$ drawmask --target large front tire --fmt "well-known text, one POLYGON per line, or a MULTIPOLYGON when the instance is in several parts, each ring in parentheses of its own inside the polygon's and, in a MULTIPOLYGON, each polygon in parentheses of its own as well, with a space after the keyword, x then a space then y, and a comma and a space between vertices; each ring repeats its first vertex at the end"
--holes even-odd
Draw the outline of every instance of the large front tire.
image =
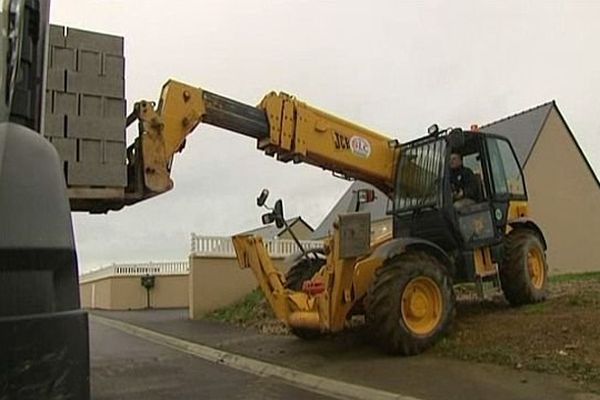
POLYGON ((422 352, 432 345, 445 333, 452 322, 455 311, 455 301, 451 279, 446 268, 438 259, 424 252, 407 252, 388 261, 375 272, 374 280, 368 291, 366 317, 373 337, 385 352, 392 354, 414 355, 422 352))
POLYGON ((510 304, 514 306, 540 302, 547 298, 547 284, 548 266, 546 260, 545 250, 539 236, 529 229, 515 229, 508 234, 505 240, 505 250, 504 259, 500 269, 500 276, 503 293, 510 304))

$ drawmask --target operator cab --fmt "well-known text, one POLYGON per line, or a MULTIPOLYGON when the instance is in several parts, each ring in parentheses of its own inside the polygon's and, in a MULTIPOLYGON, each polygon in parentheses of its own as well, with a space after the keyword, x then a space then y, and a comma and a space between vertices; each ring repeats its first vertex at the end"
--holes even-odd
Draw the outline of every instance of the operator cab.
POLYGON ((397 187, 394 202, 394 236, 418 238, 432 242, 447 252, 454 261, 455 268, 454 275, 457 281, 471 281, 475 276, 474 251, 483 247, 489 247, 492 260, 497 263, 501 261, 502 247, 510 201, 527 199, 522 171, 509 141, 504 137, 483 133, 455 129, 448 132, 427 136, 408 143, 402 147, 397 174, 397 187))

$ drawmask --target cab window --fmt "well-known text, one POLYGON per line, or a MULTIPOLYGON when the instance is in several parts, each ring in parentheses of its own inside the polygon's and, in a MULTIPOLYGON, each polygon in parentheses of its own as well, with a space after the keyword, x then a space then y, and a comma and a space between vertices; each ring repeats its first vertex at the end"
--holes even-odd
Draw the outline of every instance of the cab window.
POLYGON ((445 140, 435 139, 404 146, 401 157, 397 177, 396 204, 396 210, 404 211, 427 206, 436 206, 440 204, 441 200, 440 182, 442 181, 446 144, 445 140))
POLYGON ((474 174, 477 184, 479 188, 481 198, 477 200, 480 201, 488 198, 485 187, 483 184, 483 170, 482 168, 480 152, 478 150, 476 153, 468 154, 463 156, 463 166, 470 169, 474 174))
POLYGON ((525 196, 525 187, 522 175, 518 163, 510 145, 506 140, 495 138, 488 138, 487 142, 491 172, 493 184, 494 192, 500 195, 525 196))

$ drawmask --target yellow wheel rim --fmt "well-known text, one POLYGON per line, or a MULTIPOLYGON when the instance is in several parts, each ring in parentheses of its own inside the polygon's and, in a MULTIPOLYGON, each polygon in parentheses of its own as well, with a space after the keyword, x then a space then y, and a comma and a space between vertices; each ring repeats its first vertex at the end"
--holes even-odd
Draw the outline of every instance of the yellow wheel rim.
POLYGON ((528 251, 527 258, 527 265, 528 271, 532 285, 537 289, 541 289, 544 285, 546 272, 544 266, 543 256, 541 251, 537 248, 533 248, 528 251))
POLYGON ((433 331, 439 323, 442 316, 442 307, 443 303, 441 291, 437 284, 431 279, 427 277, 418 277, 411 280, 406 286, 401 297, 401 311, 403 320, 408 329, 418 335, 426 335, 433 331))

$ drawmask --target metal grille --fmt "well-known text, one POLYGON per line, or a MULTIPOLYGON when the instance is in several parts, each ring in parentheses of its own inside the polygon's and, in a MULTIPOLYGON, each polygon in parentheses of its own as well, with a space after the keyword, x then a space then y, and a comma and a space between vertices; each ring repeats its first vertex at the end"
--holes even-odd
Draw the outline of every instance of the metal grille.
POLYGON ((403 148, 397 178, 396 208, 398 211, 409 210, 427 206, 438 206, 441 202, 441 191, 443 180, 443 170, 445 155, 446 143, 444 139, 431 139, 433 140, 421 141, 407 145, 403 148))

